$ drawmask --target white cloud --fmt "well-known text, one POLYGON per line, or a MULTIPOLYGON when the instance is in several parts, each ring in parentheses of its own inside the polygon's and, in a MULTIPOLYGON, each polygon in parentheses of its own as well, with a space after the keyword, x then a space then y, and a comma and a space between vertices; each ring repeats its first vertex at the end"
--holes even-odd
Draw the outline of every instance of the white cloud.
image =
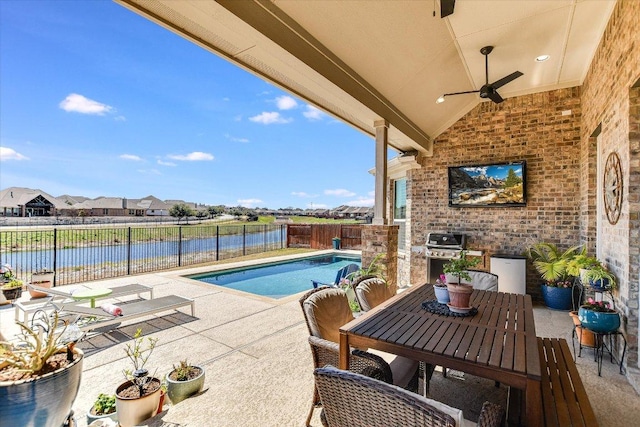
POLYGON ((123 154, 119 156, 121 159, 135 161, 141 161, 144 160, 140 157, 136 155, 128 154, 123 154))
POLYGON ((71 93, 64 100, 60 102, 59 107, 68 112, 75 112, 83 114, 103 115, 115 111, 113 107, 87 98, 79 94, 71 93))
POLYGON ((303 198, 310 198, 317 197, 317 195, 312 195, 305 192, 292 192, 291 195, 303 198))
POLYGON ((278 109, 283 110, 289 110, 297 107, 298 106, 297 101, 293 98, 289 96, 280 96, 275 99, 278 109))
POLYGON ((166 166, 170 166, 172 167, 176 166, 176 164, 172 162, 166 162, 160 159, 158 159, 157 162, 158 165, 166 166))
POLYGON ((167 157, 174 160, 185 161, 209 161, 214 160, 214 156, 208 153, 200 152, 194 152, 184 155, 168 155, 167 157))
POLYGON ((233 142, 236 142, 247 143, 251 141, 247 138, 242 138, 234 137, 228 134, 225 134, 225 137, 228 139, 233 142))
POLYGON ((248 207, 248 208, 258 206, 256 205, 261 204, 264 202, 260 199, 254 199, 256 198, 252 199, 238 199, 237 201, 239 205, 239 206, 248 207))
POLYGON ((29 160, 29 158, 23 155, 8 147, 1 147, 0 145, 0 161, 15 160, 29 160))
POLYGON ((228 97, 224 97, 222 100, 226 102, 230 101, 230 98, 228 97))
POLYGON ((115 119, 117 121, 126 121, 126 118, 124 116, 120 115, 118 116, 116 116, 115 119))
POLYGON ((263 112, 260 114, 249 118, 250 122, 251 121, 264 124, 271 124, 275 123, 279 124, 283 124, 291 122, 293 120, 290 118, 285 118, 281 116, 279 112, 263 112))
POLYGON ((327 195, 335 196, 340 197, 352 197, 356 195, 356 193, 350 191, 345 189, 334 189, 332 190, 324 190, 324 194, 327 195))
POLYGON ((303 116, 310 120, 314 121, 317 120, 321 120, 325 117, 325 113, 313 106, 307 104, 306 109, 307 110, 303 112, 303 116))
POLYGON ((371 207, 375 205, 375 199, 373 198, 369 198, 359 197, 358 199, 347 202, 344 204, 351 206, 371 207))

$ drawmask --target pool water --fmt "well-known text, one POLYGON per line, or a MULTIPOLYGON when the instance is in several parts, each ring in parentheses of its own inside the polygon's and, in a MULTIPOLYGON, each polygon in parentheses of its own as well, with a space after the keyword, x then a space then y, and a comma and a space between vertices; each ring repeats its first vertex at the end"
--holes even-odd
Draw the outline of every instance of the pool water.
POLYGON ((226 287, 237 290, 277 299, 302 292, 312 288, 311 279, 325 283, 333 283, 339 269, 349 264, 354 263, 360 266, 361 262, 360 257, 351 257, 335 255, 320 256, 295 260, 221 271, 188 276, 191 279, 226 287))

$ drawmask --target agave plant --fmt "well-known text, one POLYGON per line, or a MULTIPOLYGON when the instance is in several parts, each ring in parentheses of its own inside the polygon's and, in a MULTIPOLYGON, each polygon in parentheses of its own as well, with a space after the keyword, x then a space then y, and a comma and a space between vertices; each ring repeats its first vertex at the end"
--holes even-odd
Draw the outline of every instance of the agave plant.
POLYGON ((554 284, 560 282, 566 282, 570 280, 571 276, 569 272, 569 263, 576 255, 581 253, 582 245, 573 246, 563 251, 558 248, 555 244, 545 242, 541 242, 534 245, 526 251, 527 257, 532 260, 535 268, 547 284, 554 284))

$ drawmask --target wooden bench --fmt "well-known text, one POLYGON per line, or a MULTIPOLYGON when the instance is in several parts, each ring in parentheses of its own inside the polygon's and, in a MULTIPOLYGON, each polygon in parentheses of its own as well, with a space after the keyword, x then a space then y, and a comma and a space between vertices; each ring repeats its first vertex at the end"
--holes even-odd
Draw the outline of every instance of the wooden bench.
POLYGON ((597 421, 566 340, 555 338, 545 338, 537 337, 541 368, 541 387, 545 425, 562 427, 569 426, 599 426, 597 421))

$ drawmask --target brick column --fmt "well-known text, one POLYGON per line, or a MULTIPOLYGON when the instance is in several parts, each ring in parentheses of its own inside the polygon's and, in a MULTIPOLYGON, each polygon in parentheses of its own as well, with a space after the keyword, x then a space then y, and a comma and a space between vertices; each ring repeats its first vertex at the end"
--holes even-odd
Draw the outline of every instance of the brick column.
POLYGON ((378 254, 382 253, 386 254, 379 262, 384 268, 384 276, 390 286, 397 285, 397 275, 398 233, 399 227, 391 225, 365 225, 362 230, 362 265, 367 267, 378 254))

